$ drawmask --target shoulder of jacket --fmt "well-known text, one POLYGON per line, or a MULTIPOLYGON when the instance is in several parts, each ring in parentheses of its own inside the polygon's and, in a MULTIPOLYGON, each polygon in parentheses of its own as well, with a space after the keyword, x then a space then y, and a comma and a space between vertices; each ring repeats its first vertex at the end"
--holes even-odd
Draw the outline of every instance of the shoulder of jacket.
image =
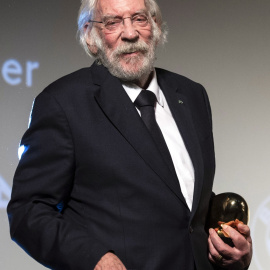
POLYGON ((161 79, 165 81, 170 84, 171 83, 177 84, 179 86, 184 89, 188 89, 190 92, 190 89, 200 89, 200 90, 204 89, 202 85, 184 76, 167 70, 159 68, 155 68, 156 70, 157 75, 158 79, 161 79))
POLYGON ((64 76, 58 79, 47 86, 42 92, 44 92, 48 93, 52 95, 58 95, 72 93, 88 87, 91 85, 92 81, 91 74, 89 66, 88 68, 83 68, 81 69, 64 76))

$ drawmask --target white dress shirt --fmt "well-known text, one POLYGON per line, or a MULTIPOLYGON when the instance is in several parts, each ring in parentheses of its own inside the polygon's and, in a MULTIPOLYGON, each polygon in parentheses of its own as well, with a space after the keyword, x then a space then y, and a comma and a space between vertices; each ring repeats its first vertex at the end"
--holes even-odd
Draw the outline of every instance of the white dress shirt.
MULTIPOLYGON (((172 158, 175 169, 180 185, 182 193, 190 210, 192 209, 192 205, 194 188, 194 170, 193 165, 184 143, 181 135, 177 127, 168 105, 163 93, 159 86, 157 80, 156 73, 154 70, 154 76, 147 89, 151 91, 156 95, 157 99, 157 103, 155 108, 155 112, 156 120, 160 128, 167 145, 172 158)), ((130 98, 133 103, 137 97, 142 89, 135 84, 123 83, 124 88, 130 98)), ((138 113, 140 114, 139 110, 137 109, 138 113)))

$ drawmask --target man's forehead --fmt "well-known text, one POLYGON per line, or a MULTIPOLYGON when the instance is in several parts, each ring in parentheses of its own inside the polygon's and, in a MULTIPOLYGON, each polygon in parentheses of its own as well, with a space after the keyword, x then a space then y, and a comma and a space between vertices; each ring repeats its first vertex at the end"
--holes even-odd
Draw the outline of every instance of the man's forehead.
POLYGON ((125 14, 126 13, 134 13, 140 11, 144 11, 146 10, 145 1, 143 0, 98 0, 97 7, 97 9, 98 13, 112 15, 121 15, 121 13, 125 14))

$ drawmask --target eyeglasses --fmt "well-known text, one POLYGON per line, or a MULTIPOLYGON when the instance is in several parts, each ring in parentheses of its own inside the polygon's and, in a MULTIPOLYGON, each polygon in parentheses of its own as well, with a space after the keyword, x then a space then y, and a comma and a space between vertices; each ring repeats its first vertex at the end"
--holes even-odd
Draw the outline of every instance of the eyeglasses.
POLYGON ((131 19, 131 22, 134 27, 141 28, 146 27, 148 24, 148 18, 146 15, 142 14, 137 14, 131 17, 127 17, 123 18, 119 17, 107 18, 103 21, 99 21, 89 20, 88 22, 102 23, 107 30, 110 31, 115 31, 119 29, 122 24, 123 26, 125 18, 126 19, 129 18, 131 19))

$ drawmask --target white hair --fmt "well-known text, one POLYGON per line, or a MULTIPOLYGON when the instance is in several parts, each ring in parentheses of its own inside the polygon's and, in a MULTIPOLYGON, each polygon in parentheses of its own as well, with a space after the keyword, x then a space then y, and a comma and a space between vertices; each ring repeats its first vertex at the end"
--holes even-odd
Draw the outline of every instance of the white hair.
MULTIPOLYGON (((79 39, 80 44, 81 44, 85 51, 89 56, 97 56, 89 50, 89 45, 97 45, 98 48, 102 44, 95 44, 101 41, 96 39, 96 33, 92 37, 91 32, 91 26, 85 29, 85 25, 87 25, 88 21, 93 19, 95 16, 96 7, 98 0, 81 0, 81 6, 79 11, 78 20, 78 30, 77 34, 79 39), (89 36, 91 41, 92 39, 93 44, 87 44, 87 40, 89 36), (90 29, 90 34, 89 32, 90 29)), ((158 34, 158 44, 164 44, 167 40, 167 36, 168 32, 166 23, 163 21, 161 11, 155 0, 145 0, 145 5, 148 10, 151 20, 150 22, 152 26, 154 26, 153 16, 155 17, 155 21, 158 26, 161 30, 161 33, 157 33, 157 27, 153 27, 153 34, 156 38, 158 34)))

